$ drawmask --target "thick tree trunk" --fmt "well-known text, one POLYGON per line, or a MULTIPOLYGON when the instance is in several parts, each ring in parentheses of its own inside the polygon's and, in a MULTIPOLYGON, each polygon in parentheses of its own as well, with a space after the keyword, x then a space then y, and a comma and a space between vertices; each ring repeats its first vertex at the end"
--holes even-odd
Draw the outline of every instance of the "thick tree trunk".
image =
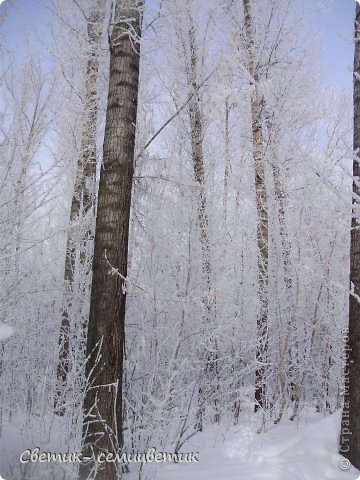
MULTIPOLYGON (((349 300, 349 322, 348 345, 349 353, 345 373, 345 392, 340 441, 340 453, 348 459, 356 468, 360 469, 360 342, 360 239, 359 200, 360 190, 359 186, 360 172, 359 160, 355 159, 353 163, 353 202, 351 230, 350 261, 350 284, 351 292, 349 300)), ((360 142, 360 83, 359 79, 360 69, 360 6, 356 1, 355 36, 354 72, 353 84, 354 88, 353 96, 354 106, 354 133, 353 144, 354 152, 359 156, 360 142)))
MULTIPOLYGON (((97 156, 96 147, 97 93, 96 89, 99 61, 99 46, 102 34, 106 0, 98 0, 97 4, 90 16, 88 23, 88 30, 89 50, 86 73, 86 83, 84 109, 84 117, 81 141, 81 154, 78 159, 75 180, 74 190, 72 198, 70 217, 70 224, 74 229, 74 223, 84 221, 91 225, 89 221, 84 219, 88 215, 94 215, 95 203, 95 183, 97 156)), ((61 415, 65 413, 64 403, 66 394, 66 387, 69 370, 70 354, 70 346, 69 342, 71 319, 71 311, 74 294, 73 289, 77 253, 80 247, 79 241, 91 240, 93 232, 85 231, 80 239, 78 235, 68 235, 64 274, 66 291, 59 340, 59 358, 57 370, 57 385, 55 397, 55 412, 61 415)), ((83 254, 78 257, 80 262, 83 266, 87 260, 83 254)), ((75 228, 79 231, 79 225, 75 228)))
MULTIPOLYGON (((85 417, 84 430, 85 441, 83 451, 86 456, 103 452, 117 453, 122 444, 122 385, 126 286, 130 209, 134 159, 135 133, 139 74, 140 9, 143 2, 132 0, 117 0, 115 12, 115 20, 111 37, 109 90, 104 142, 103 161, 99 189, 96 225, 90 312, 87 343, 87 354, 89 358, 86 368, 87 377, 90 383, 84 402, 85 417)), ((117 478, 116 464, 107 462, 97 475, 96 479, 113 480, 117 478)), ((86 478, 86 474, 94 467, 93 461, 88 464, 81 464, 81 478, 86 478)))
POLYGON ((266 408, 266 399, 265 368, 267 359, 268 343, 268 223, 267 204, 265 182, 265 171, 263 153, 263 138, 261 122, 262 98, 258 89, 258 73, 256 68, 255 49, 255 43, 250 2, 249 0, 243 0, 245 31, 248 55, 248 70, 252 87, 251 98, 252 131, 253 147, 253 156, 255 168, 255 184, 256 194, 257 216, 258 268, 258 288, 259 310, 257 317, 257 337, 256 358, 257 366, 255 375, 256 379, 255 384, 255 412, 260 408, 266 408))

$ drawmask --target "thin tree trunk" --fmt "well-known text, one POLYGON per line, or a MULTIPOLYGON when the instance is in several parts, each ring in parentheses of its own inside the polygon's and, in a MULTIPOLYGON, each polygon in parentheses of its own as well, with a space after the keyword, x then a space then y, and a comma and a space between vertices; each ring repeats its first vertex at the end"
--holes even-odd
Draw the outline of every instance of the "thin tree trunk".
MULTIPOLYGON (((325 286, 330 282, 330 263, 336 243, 336 235, 334 239, 330 244, 329 254, 325 257, 328 258, 328 263, 325 271, 323 280, 321 281, 318 294, 315 303, 311 324, 311 332, 309 348, 305 353, 305 362, 309 363, 314 356, 316 345, 316 334, 319 333, 319 315, 318 317, 320 302, 325 286)), ((302 393, 303 393, 306 375, 310 368, 302 368, 301 372, 298 364, 298 370, 293 392, 295 403, 295 407, 290 420, 294 420, 298 413, 302 393)))
POLYGON ((207 389, 205 383, 206 381, 214 381, 214 376, 216 376, 217 358, 217 348, 215 339, 209 334, 208 330, 213 314, 214 301, 212 300, 211 277, 210 244, 208 231, 207 198, 205 188, 204 157, 203 152, 203 119, 201 109, 201 104, 197 74, 198 62, 196 49, 195 28, 188 0, 186 6, 187 19, 189 23, 188 39, 189 43, 190 53, 188 72, 188 81, 192 92, 197 92, 190 101, 188 110, 190 119, 191 150, 195 180, 199 186, 198 193, 198 201, 197 206, 200 231, 200 238, 202 258, 202 273, 204 290, 204 294, 202 299, 203 313, 203 326, 206 338, 206 346, 204 354, 205 360, 205 366, 204 371, 200 376, 199 382, 198 401, 199 406, 197 414, 197 420, 195 428, 200 432, 203 427, 203 420, 205 412, 205 405, 208 396, 212 397, 216 407, 216 400, 213 388, 207 389))
POLYGON ((293 299, 293 293, 291 273, 290 254, 290 246, 286 227, 284 199, 285 197, 280 178, 280 173, 278 165, 273 164, 272 168, 274 181, 275 192, 275 196, 278 212, 280 232, 281 248, 284 270, 284 281, 286 292, 286 333, 280 351, 278 363, 278 382, 281 402, 279 414, 274 423, 279 423, 285 411, 287 403, 287 377, 285 369, 286 361, 292 335, 294 331, 295 317, 295 307, 293 299))
MULTIPOLYGON (((349 300, 349 324, 348 343, 349 353, 345 371, 345 381, 348 381, 348 392, 345 388, 345 394, 341 426, 340 445, 340 453, 348 459, 356 468, 360 469, 360 378, 359 374, 360 368, 360 238, 359 215, 359 200, 360 190, 359 186, 360 170, 359 160, 355 159, 353 163, 353 204, 351 230, 350 261, 350 284, 351 292, 349 300)), ((354 152, 359 156, 360 142, 360 83, 359 79, 360 69, 360 5, 356 1, 355 34, 354 75, 353 79, 354 123, 354 131, 353 144, 354 152)))
POLYGON ((229 120, 229 116, 231 108, 231 105, 229 105, 229 98, 227 98, 225 102, 225 158, 224 181, 223 204, 223 211, 224 227, 226 228, 227 215, 228 205, 228 186, 229 178, 231 170, 230 149, 230 143, 229 120))
MULTIPOLYGON (((99 46, 102 34, 106 0, 98 0, 96 7, 91 13, 87 26, 89 43, 89 50, 86 73, 86 83, 84 109, 84 117, 81 141, 81 154, 78 158, 74 189, 71 206, 70 219, 70 225, 74 226, 75 222, 81 222, 88 215, 95 215, 95 183, 97 156, 96 147, 96 128, 98 100, 96 87, 99 63, 99 46)), ((71 311, 74 293, 73 288, 76 259, 77 253, 80 247, 79 242, 91 239, 93 232, 89 230, 83 233, 82 238, 77 235, 68 235, 67 244, 64 275, 66 292, 59 338, 59 359, 57 369, 57 380, 55 400, 55 412, 61 415, 65 413, 65 405, 64 405, 67 380, 70 366, 70 346, 69 342, 71 319, 71 311)), ((78 259, 83 266, 87 260, 83 252, 78 259)), ((78 225, 76 230, 80 230, 78 225)))
MULTIPOLYGON (((117 0, 115 7, 115 19, 110 42, 110 69, 108 102, 106 119, 102 169, 100 178, 96 225, 90 312, 87 343, 87 357, 86 374, 90 384, 84 400, 85 421, 84 426, 84 455, 89 456, 103 452, 116 453, 122 445, 122 385, 125 311, 129 224, 134 161, 135 134, 139 73, 141 14, 142 1, 117 0)), ((118 474, 116 463, 106 462, 96 478, 102 480, 115 480, 118 474)), ((89 464, 82 463, 80 469, 81 478, 85 478, 95 464, 92 460, 89 464)))
POLYGON ((263 153, 263 136, 261 123, 262 99, 258 89, 258 73, 256 68, 255 49, 255 43, 250 2, 249 0, 243 0, 245 31, 248 55, 248 70, 252 89, 251 96, 252 133, 253 145, 253 156, 255 168, 255 182, 257 213, 257 226, 258 262, 258 288, 259 310, 257 317, 257 335, 256 358, 257 366, 255 375, 256 379, 255 384, 255 412, 260 408, 266 409, 266 366, 268 346, 268 223, 267 204, 265 182, 265 171, 263 153))

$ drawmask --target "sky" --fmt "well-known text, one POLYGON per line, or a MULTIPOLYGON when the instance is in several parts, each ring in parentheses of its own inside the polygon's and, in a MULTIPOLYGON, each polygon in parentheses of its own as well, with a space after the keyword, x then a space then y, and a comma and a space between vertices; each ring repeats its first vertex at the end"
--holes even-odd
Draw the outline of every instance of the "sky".
MULTIPOLYGON (((325 73, 330 84, 341 88, 352 89, 352 80, 353 46, 352 40, 355 6, 355 0, 327 0, 326 5, 327 10, 317 15, 313 23, 317 27, 322 31, 322 38, 324 46, 323 52, 320 58, 321 66, 325 73)), ((16 2, 17 8, 12 10, 3 29, 3 33, 7 38, 7 43, 14 47, 22 41, 23 30, 36 28, 40 34, 44 31, 44 26, 46 22, 47 12, 39 0, 12 0, 16 2)), ((309 1, 309 6, 313 5, 313 0, 304 0, 305 4, 309 1)), ((5 0, 3 4, 0 8, 3 8, 10 0, 5 0)), ((48 0, 42 0, 43 4, 48 0)))
POLYGON ((314 22, 322 31, 322 40, 324 45, 324 49, 321 58, 321 63, 326 73, 330 83, 341 88, 352 88, 352 73, 353 63, 354 45, 352 41, 354 25, 355 7, 355 0, 334 0, 329 2, 328 11, 319 14, 314 22))

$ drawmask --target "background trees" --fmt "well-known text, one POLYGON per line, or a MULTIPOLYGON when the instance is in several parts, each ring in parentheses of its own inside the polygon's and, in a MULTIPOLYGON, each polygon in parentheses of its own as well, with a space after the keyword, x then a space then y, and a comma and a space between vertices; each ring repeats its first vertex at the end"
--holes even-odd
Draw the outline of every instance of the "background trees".
MULTIPOLYGON (((56 395, 55 404, 56 411, 63 414, 66 400, 67 383, 71 359, 74 349, 70 350, 71 335, 80 340, 74 331, 78 329, 82 332, 86 323, 83 318, 88 314, 85 306, 85 313, 83 305, 88 303, 86 299, 88 295, 90 278, 81 278, 81 274, 88 271, 91 267, 93 245, 95 204, 96 192, 96 174, 99 155, 97 153, 97 117, 99 98, 97 91, 99 68, 100 47, 105 14, 105 0, 100 0, 91 5, 87 25, 88 56, 84 78, 85 89, 83 95, 83 116, 79 156, 77 162, 70 212, 70 231, 67 238, 67 245, 64 274, 67 292, 64 301, 64 308, 59 339, 59 360, 57 371, 58 390, 56 395)), ((72 363, 76 363, 75 357, 72 363)))
MULTIPOLYGON (((103 2, 63 0, 50 3, 52 41, 45 44, 47 62, 29 61, 1 74, 1 88, 7 100, 1 108, 1 187, 4 194, 0 214, 3 277, 2 320, 14 326, 17 333, 2 344, 2 422, 19 422, 24 443, 45 439, 48 451, 79 451, 84 433, 85 448, 116 450, 123 443, 124 451, 143 451, 154 446, 166 451, 180 451, 191 438, 215 428, 222 439, 233 424, 241 424, 257 402, 257 413, 252 417, 254 431, 266 430, 270 424, 301 415, 307 409, 333 413, 341 405, 341 338, 347 310, 347 244, 350 176, 348 171, 349 103, 346 95, 327 88, 317 67, 314 35, 302 6, 295 0, 224 2, 185 1, 145 2, 140 60, 139 4, 119 2, 117 12, 103 2), (94 265, 92 270, 94 207, 98 201, 94 265), (58 339, 65 320, 70 320, 60 344, 60 371, 58 367, 58 339), (64 416, 53 416, 54 399, 64 410, 64 416), (109 32, 111 51, 110 78, 107 71, 109 32), (101 184, 94 198, 94 176, 101 184), (31 428, 40 415, 43 427, 31 428), (82 433, 84 397, 86 427, 82 433), (104 151, 102 170, 96 168, 104 151)), ((17 465, 18 444, 9 446, 12 471, 27 478, 49 478, 49 468, 17 465)), ((51 465, 53 477, 75 478, 77 466, 51 465)), ((152 466, 130 465, 150 478, 152 466)), ((110 464, 104 474, 113 479, 116 470, 110 464)), ((85 477, 96 464, 80 472, 85 477)))

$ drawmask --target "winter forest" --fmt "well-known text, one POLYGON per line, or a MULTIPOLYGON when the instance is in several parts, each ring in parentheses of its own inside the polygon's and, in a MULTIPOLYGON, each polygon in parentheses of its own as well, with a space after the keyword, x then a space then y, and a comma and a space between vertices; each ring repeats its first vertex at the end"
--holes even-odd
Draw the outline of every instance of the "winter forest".
POLYGON ((316 21, 333 5, 329 2, 306 0, 37 0, 37 26, 18 32, 22 48, 13 45, 8 26, 26 1, 6 0, 0 6, 0 478, 7 480, 191 480, 355 480, 360 474, 360 306, 359 156, 360 132, 360 4, 352 0, 353 22, 346 39, 337 40, 350 43, 354 62, 347 73, 354 92, 331 84, 319 61, 323 38, 316 21))

